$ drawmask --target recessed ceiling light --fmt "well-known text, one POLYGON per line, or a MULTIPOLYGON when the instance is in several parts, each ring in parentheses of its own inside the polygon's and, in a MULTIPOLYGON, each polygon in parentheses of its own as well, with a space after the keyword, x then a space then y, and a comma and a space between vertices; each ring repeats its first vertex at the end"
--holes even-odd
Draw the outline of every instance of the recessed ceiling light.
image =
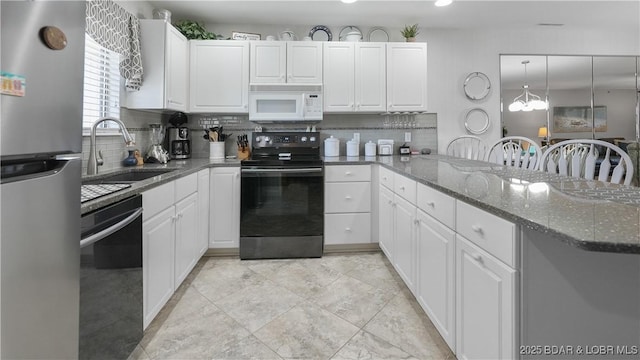
POLYGON ((357 1, 358 0, 341 0, 341 2, 346 3, 353 3, 357 1))
POLYGON ((450 5, 452 2, 452 0, 436 0, 435 5, 436 6, 441 7, 450 5))

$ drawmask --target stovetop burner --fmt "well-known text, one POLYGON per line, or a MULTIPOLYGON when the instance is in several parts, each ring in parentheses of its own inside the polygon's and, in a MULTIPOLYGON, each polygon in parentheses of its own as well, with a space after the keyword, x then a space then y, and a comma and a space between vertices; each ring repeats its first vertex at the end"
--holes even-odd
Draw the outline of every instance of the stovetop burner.
POLYGON ((253 166, 322 166, 323 163, 320 156, 320 134, 317 132, 255 132, 252 138, 252 156, 248 159, 241 161, 242 167, 253 166))

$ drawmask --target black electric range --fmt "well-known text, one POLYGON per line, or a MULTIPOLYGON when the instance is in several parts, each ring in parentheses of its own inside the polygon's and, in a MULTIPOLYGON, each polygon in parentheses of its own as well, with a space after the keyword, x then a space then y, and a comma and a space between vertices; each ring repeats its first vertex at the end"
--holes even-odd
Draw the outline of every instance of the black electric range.
POLYGON ((324 197, 324 169, 320 154, 320 137, 318 132, 262 132, 253 134, 252 145, 252 157, 241 162, 241 213, 240 236, 240 259, 252 259, 321 257, 323 253, 324 197))

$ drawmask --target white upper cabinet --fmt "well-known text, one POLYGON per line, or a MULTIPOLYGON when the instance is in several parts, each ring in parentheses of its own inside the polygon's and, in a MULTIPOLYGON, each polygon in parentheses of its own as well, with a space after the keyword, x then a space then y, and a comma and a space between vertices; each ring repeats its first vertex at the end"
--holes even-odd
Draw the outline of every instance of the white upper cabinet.
POLYGON ((275 41, 251 41, 250 83, 303 83, 322 84, 322 43, 318 42, 304 41, 289 42, 275 41))
POLYGON ((385 43, 363 43, 329 42, 324 43, 323 56, 324 72, 323 77, 324 99, 324 112, 386 112, 386 74, 385 43))
POLYGON ((187 111, 188 107, 189 53, 188 40, 176 29, 170 24, 162 20, 140 20, 141 43, 142 59, 144 72, 143 84, 138 92, 125 92, 124 106, 133 109, 145 109, 187 111))
POLYGON ((276 41, 252 41, 250 55, 250 83, 282 83, 286 82, 286 42, 276 41))
POLYGON ((382 43, 356 43, 355 48, 355 111, 360 112, 384 112, 386 109, 386 60, 385 56, 386 48, 386 44, 382 43))
POLYGON ((355 97, 354 87, 355 83, 355 43, 347 42, 324 42, 323 57, 324 73, 323 77, 324 105, 324 112, 350 112, 354 111, 355 97))
POLYGON ((249 57, 249 42, 234 40, 191 40, 190 48, 190 111, 196 113, 201 112, 224 113, 248 113, 249 57))
POLYGON ((416 111, 420 112, 427 111, 427 48, 426 43, 414 42, 416 43, 391 43, 387 44, 387 108, 389 112, 406 111, 416 111))

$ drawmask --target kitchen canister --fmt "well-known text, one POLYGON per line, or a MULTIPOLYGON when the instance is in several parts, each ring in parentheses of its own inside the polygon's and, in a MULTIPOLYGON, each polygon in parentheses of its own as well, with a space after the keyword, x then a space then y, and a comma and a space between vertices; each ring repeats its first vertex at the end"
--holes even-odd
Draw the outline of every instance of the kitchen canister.
POLYGON ((347 142, 346 148, 347 156, 350 157, 358 157, 359 155, 359 143, 357 140, 353 139, 348 141, 347 142))
POLYGON ((365 156, 376 156, 376 149, 377 147, 375 143, 370 140, 365 145, 365 156))
POLYGON ((324 156, 327 157, 335 157, 339 156, 339 149, 340 143, 339 139, 335 138, 332 136, 328 137, 330 138, 325 139, 324 144, 324 156))
POLYGON ((225 142, 223 141, 213 141, 209 142, 210 149, 209 147, 210 152, 209 157, 209 158, 213 160, 224 160, 225 156, 225 142))

